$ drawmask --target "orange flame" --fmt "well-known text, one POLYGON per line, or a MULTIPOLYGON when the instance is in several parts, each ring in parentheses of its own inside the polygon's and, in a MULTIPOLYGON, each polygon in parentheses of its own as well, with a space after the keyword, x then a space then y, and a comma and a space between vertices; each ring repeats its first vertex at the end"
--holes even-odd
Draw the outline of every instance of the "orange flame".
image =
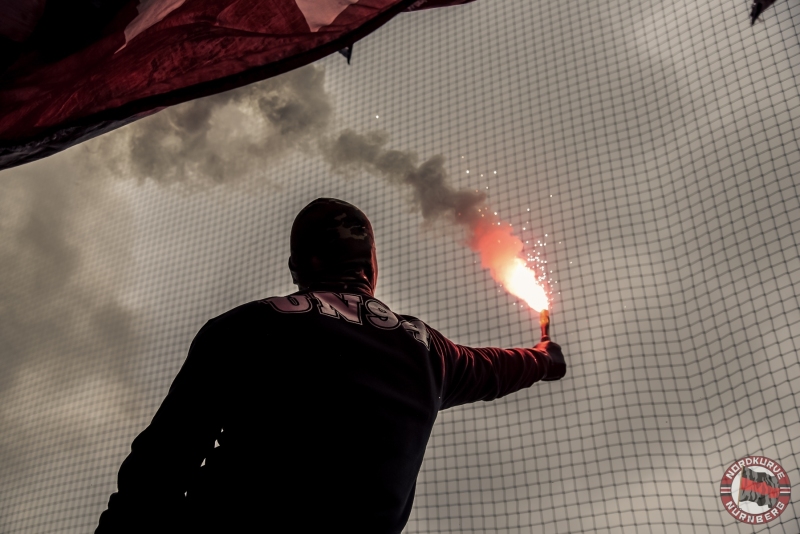
POLYGON ((524 247, 521 239, 513 235, 511 227, 494 217, 481 217, 472 228, 473 235, 471 243, 471 247, 480 254, 482 267, 489 269, 493 278, 505 288, 511 294, 523 300, 533 309, 538 312, 549 308, 549 301, 546 291, 539 281, 534 271, 527 266, 527 262, 521 256, 524 247))
POLYGON ((548 298, 544 289, 539 283, 535 274, 531 269, 527 267, 526 262, 520 258, 515 258, 515 262, 501 277, 500 283, 502 283, 509 293, 525 301, 530 307, 536 311, 541 311, 549 308, 549 303, 548 298))

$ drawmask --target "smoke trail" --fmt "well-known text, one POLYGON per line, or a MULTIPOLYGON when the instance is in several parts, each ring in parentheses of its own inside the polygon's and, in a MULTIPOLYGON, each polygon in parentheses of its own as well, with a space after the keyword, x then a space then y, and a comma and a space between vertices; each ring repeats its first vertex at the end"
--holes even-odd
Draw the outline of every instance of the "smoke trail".
POLYGON ((526 268, 522 258, 523 246, 522 240, 513 234, 511 226, 504 222, 485 206, 485 195, 478 191, 453 188, 448 182, 448 174, 444 166, 444 158, 440 155, 433 156, 418 166, 418 157, 415 152, 387 149, 388 135, 383 132, 356 133, 351 130, 344 130, 334 138, 321 141, 321 153, 335 173, 348 176, 361 171, 380 176, 393 183, 411 186, 413 201, 421 211, 424 219, 429 220, 443 217, 463 227, 467 232, 469 246, 480 255, 482 267, 490 270, 492 277, 515 295, 526 300, 531 307, 537 309, 547 308, 547 297, 535 273, 526 268))
POLYGON ((126 167, 140 180, 151 179, 163 184, 180 183, 189 186, 234 183, 295 151, 318 152, 329 165, 333 173, 346 176, 363 171, 395 184, 409 186, 413 204, 418 207, 427 222, 443 218, 464 228, 468 235, 468 245, 480 255, 482 264, 498 282, 537 309, 546 307, 546 297, 537 289, 537 303, 532 302, 527 287, 538 284, 535 274, 524 272, 523 244, 508 225, 485 207, 485 194, 473 190, 453 188, 449 183, 444 158, 438 154, 419 164, 415 152, 387 149, 388 133, 375 131, 362 134, 346 129, 329 138, 328 131, 333 111, 331 100, 324 87, 324 69, 311 65, 247 87, 179 105, 127 127, 126 135, 112 138, 115 146, 100 148, 101 161, 111 162, 118 174, 126 167))

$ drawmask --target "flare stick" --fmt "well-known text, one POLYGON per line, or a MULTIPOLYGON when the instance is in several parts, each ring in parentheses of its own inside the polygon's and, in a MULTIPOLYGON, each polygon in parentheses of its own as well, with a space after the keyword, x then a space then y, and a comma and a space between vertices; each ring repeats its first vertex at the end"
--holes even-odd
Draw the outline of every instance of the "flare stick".
POLYGON ((540 313, 541 341, 549 341, 549 323, 550 325, 549 317, 549 313, 548 309, 543 309, 540 313))

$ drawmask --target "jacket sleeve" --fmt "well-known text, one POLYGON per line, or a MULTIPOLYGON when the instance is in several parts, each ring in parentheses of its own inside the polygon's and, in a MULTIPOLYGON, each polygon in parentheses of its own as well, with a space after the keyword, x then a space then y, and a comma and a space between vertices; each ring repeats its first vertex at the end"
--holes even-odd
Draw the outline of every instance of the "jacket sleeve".
POLYGON ((481 400, 486 401, 493 400, 528 387, 546 376, 548 358, 546 354, 537 350, 525 348, 502 349, 493 347, 477 348, 455 344, 436 330, 429 328, 431 337, 432 347, 441 359, 443 377, 442 382, 442 409, 481 400))
POLYGON ((197 473, 203 460, 214 447, 214 442, 221 429, 221 389, 225 374, 221 367, 228 332, 212 319, 204 325, 193 340, 186 360, 173 382, 166 397, 149 425, 132 443, 131 452, 121 465, 118 476, 118 492, 111 495, 107 511, 102 514, 95 534, 138 532, 180 532, 184 523, 185 493, 193 476, 197 473))

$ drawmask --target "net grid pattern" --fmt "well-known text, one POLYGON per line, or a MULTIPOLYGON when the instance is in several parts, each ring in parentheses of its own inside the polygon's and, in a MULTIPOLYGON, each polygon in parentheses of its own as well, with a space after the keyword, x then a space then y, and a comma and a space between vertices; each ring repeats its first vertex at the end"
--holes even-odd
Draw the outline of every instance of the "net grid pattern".
MULTIPOLYGON (((777 1, 751 29, 748 2, 639 2, 624 8, 600 1, 478 2, 463 6, 402 15, 354 46, 351 66, 336 54, 319 62, 335 113, 331 129, 382 130, 390 135, 389 147, 417 152, 421 161, 442 153, 453 186, 486 191, 487 201, 526 243, 526 251, 547 257, 553 289, 552 338, 563 346, 571 368, 562 382, 543 383, 491 403, 478 403, 441 412, 428 445, 407 532, 665 532, 797 532, 800 428, 800 250, 800 197, 795 177, 800 175, 800 93, 798 85, 800 6, 777 1), (792 501, 779 519, 764 525, 739 524, 723 509, 718 492, 724 468, 749 453, 780 461, 793 484, 792 501)), ((302 150, 260 165, 239 185, 225 179, 200 191, 142 178, 130 167, 122 175, 88 179, 75 151, 0 174, 0 261, 6 281, 0 283, 0 342, 4 347, 0 368, 0 533, 91 532, 116 485, 116 473, 135 436, 149 423, 185 357, 191 340, 205 321, 242 303, 294 290, 286 268, 289 228, 298 209, 319 196, 341 197, 365 209, 376 229, 380 266, 378 296, 397 312, 418 316, 457 342, 479 346, 530 346, 538 340, 535 319, 489 277, 459 231, 438 220, 423 223, 406 190, 373 176, 335 177, 321 159, 302 150)))

